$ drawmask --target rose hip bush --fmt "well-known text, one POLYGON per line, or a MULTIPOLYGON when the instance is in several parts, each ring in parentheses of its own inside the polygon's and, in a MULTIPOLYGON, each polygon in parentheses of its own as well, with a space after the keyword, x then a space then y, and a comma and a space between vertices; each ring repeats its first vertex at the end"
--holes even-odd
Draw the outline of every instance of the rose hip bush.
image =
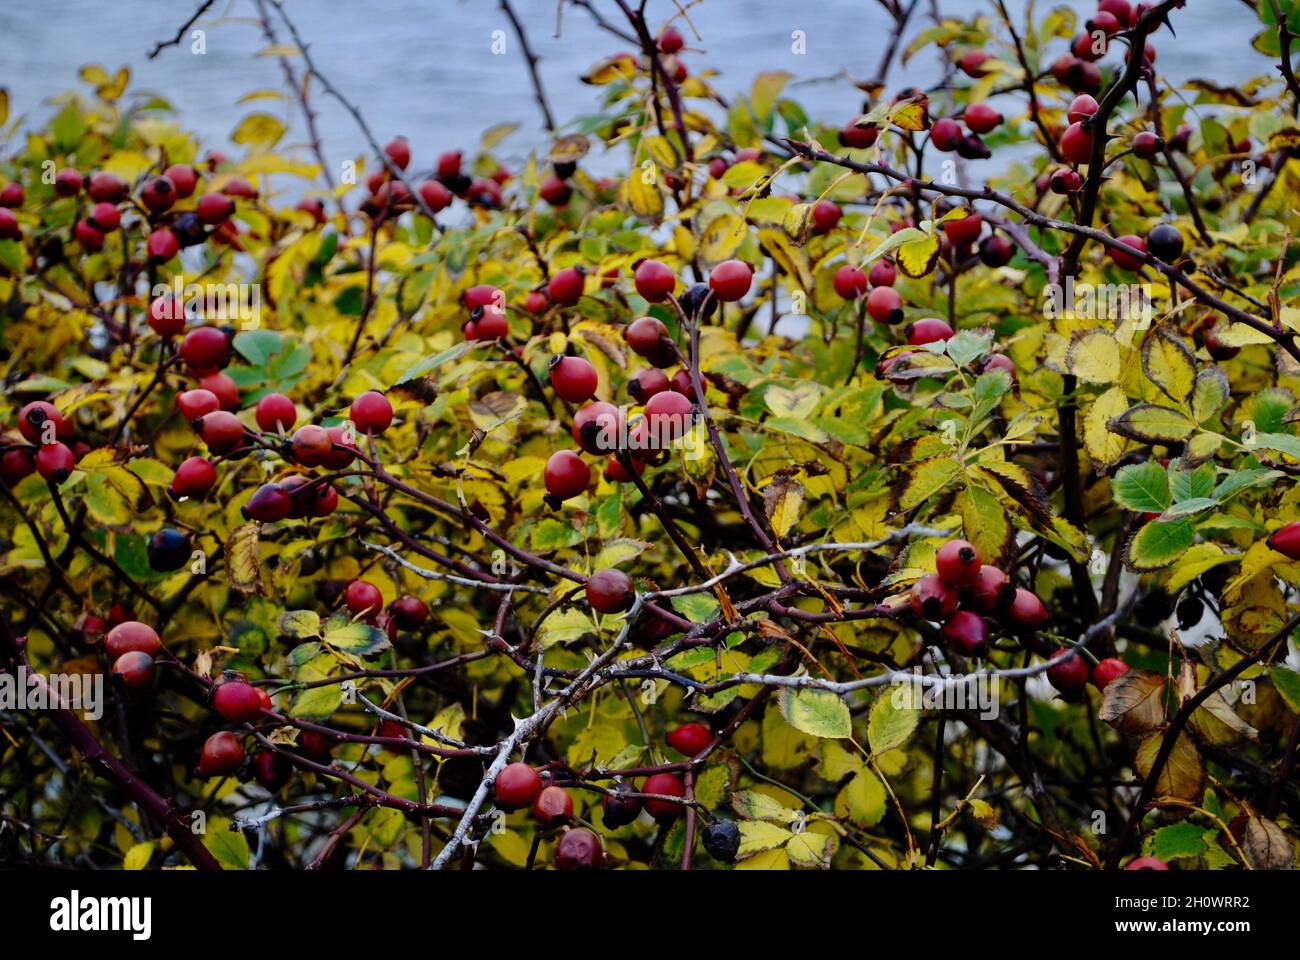
MULTIPOLYGON (((162 100, 93 65, 44 122, 9 118, 0 192, 0 302, 3 306, 3 663, 8 673, 107 675, 103 714, 4 707, 0 850, 5 860, 86 866, 619 868, 1289 868, 1295 858, 1300 681, 1289 638, 1300 620, 1299 289, 1294 234, 1300 88, 1289 63, 1300 10, 1292 0, 1258 4, 1257 79, 1236 87, 1161 75, 1182 3, 1104 0, 1095 11, 1053 7, 1014 21, 998 1, 973 20, 912 18, 916 4, 884 4, 876 15, 894 38, 859 116, 827 117, 779 71, 761 72, 746 95, 723 97, 689 20, 655 24, 621 3, 600 4, 612 54, 590 68, 594 112, 558 129, 549 153, 508 169, 496 152, 507 126, 432 158, 363 132, 342 176, 261 107, 239 120, 229 155, 202 146, 162 100), (938 58, 943 79, 926 92, 888 75, 922 57, 938 58)), ((326 81, 302 45, 274 45, 303 109, 326 81)), ((298 30, 273 3, 261 6, 268 38, 298 30)))

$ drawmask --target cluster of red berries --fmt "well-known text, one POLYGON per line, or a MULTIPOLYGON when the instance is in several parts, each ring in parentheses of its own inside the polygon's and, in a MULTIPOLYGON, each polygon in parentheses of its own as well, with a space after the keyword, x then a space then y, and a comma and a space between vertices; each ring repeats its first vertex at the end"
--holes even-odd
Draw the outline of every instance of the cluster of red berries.
POLYGON ((128 690, 135 691, 143 690, 152 684, 155 672, 155 660, 162 647, 158 634, 146 624, 135 620, 129 620, 112 627, 104 637, 104 651, 111 664, 112 673, 119 678, 128 690))
POLYGON ((1050 618, 1046 607, 1033 591, 1016 587, 1000 568, 983 563, 976 547, 966 540, 954 539, 945 543, 936 554, 936 572, 924 575, 912 587, 910 600, 913 612, 928 620, 942 623, 941 633, 951 652, 970 657, 981 656, 988 650, 990 630, 986 617, 998 616, 1013 630, 1034 631, 1045 625, 1050 618))
MULTIPOLYGON (((574 807, 572 797, 566 789, 555 785, 545 786, 538 771, 525 762, 515 762, 504 767, 493 782, 497 806, 504 810, 516 810, 530 807, 534 818, 542 828, 557 828, 567 826, 574 818, 574 807)), ((604 848, 594 833, 584 828, 566 829, 557 842, 554 859, 557 868, 567 870, 600 868, 604 860, 604 848)))
MULTIPOLYGON (((1100 91, 1101 86, 1101 72, 1096 62, 1108 52, 1111 40, 1120 32, 1132 28, 1148 5, 1140 2, 1135 8, 1125 0, 1101 0, 1095 14, 1085 22, 1086 31, 1078 34, 1072 40, 1069 52, 1058 57, 1051 65, 1050 70, 1055 79, 1075 93, 1100 91)), ((1145 64, 1155 63, 1155 49, 1147 42, 1143 55, 1145 64)))
MULTIPOLYGON (((1015 586, 1000 568, 983 563, 976 547, 967 541, 955 539, 946 542, 936 554, 936 572, 924 575, 912 587, 909 600, 915 614, 933 622, 941 622, 941 635, 950 652, 967 657, 981 657, 988 651, 991 632, 987 617, 997 617, 1008 630, 1018 633, 1032 633, 1050 623, 1050 613, 1040 598, 1030 590, 1015 586)), ((1089 667, 1082 654, 1062 648, 1052 656, 1061 658, 1046 670, 1047 679, 1065 699, 1075 699, 1081 694, 1090 677, 1089 667)), ((1113 680, 1129 670, 1127 664, 1115 657, 1101 660, 1091 671, 1092 680, 1101 691, 1113 680)))
MULTIPOLYGON (((503 810, 512 811, 531 808, 532 816, 543 829, 567 826, 574 818, 574 805, 569 792, 558 785, 546 785, 539 771, 525 762, 513 762, 504 767, 494 780, 493 787, 496 805, 503 810)), ((670 823, 682 814, 685 805, 675 801, 686 796, 683 780, 673 773, 664 772, 648 775, 635 790, 630 783, 619 782, 602 798, 602 820, 606 828, 614 830, 632 823, 644 811, 661 823, 670 823)), ((584 829, 570 829, 560 837, 556 852, 556 866, 562 869, 593 868, 603 864, 603 849, 594 834, 584 829)), ((712 743, 714 737, 706 724, 688 723, 673 730, 668 737, 669 746, 689 757, 697 756, 712 743)))
POLYGON ((18 411, 17 426, 22 437, 30 446, 15 444, 6 447, 0 457, 0 481, 11 487, 35 472, 54 485, 62 484, 70 475, 82 455, 89 450, 89 446, 79 442, 74 443, 75 427, 72 421, 48 401, 31 401, 18 411))
POLYGON ((935 120, 930 130, 930 143, 941 152, 955 152, 964 159, 989 159, 991 152, 980 136, 993 131, 1002 123, 1003 117, 997 110, 986 103, 973 103, 966 107, 960 118, 946 117, 935 120), (963 121, 966 129, 961 128, 963 121))
MULTIPOLYGON (((502 188, 511 176, 506 167, 498 167, 490 177, 471 177, 462 172, 462 153, 454 149, 438 157, 434 176, 422 182, 416 189, 424 205, 435 215, 446 208, 458 197, 475 206, 497 209, 502 203, 502 188)), ((410 145, 404 137, 396 137, 383 148, 385 160, 367 180, 369 195, 361 205, 361 211, 378 220, 393 218, 420 205, 405 183, 392 175, 389 164, 404 172, 411 162, 410 145)), ((319 221, 323 219, 323 211, 314 200, 309 210, 319 221)))
MULTIPOLYGON (((228 177, 219 191, 202 195, 191 209, 173 210, 176 204, 194 195, 201 179, 197 166, 176 162, 159 174, 142 180, 136 191, 135 204, 130 203, 132 188, 116 174, 100 170, 85 178, 75 168, 65 167, 55 175, 54 190, 58 197, 75 197, 85 191, 91 209, 73 225, 72 238, 87 254, 102 251, 107 236, 121 227, 123 212, 145 209, 149 233, 145 245, 149 258, 157 263, 172 259, 183 248, 200 244, 211 236, 218 241, 238 246, 238 231, 230 220, 235 208, 236 198, 255 199, 258 191, 244 177, 228 177)), ((11 210, 21 206, 24 198, 21 184, 10 183, 0 195, 0 233, 22 236, 11 210)), ((216 169, 211 159, 208 167, 216 169)))
POLYGON ((384 611, 382 594, 378 586, 367 580, 358 578, 351 581, 344 588, 340 598, 343 604, 353 616, 381 626, 391 636, 395 636, 398 630, 414 631, 422 627, 429 617, 429 607, 417 597, 409 595, 398 596, 384 611))
MULTIPOLYGON (((330 516, 338 506, 339 494, 333 484, 297 474, 261 485, 242 508, 244 518, 269 523, 281 520, 330 516)), ((211 389, 201 387, 178 394, 177 404, 183 416, 190 421, 213 455, 233 454, 249 440, 244 424, 211 389)), ((286 459, 300 466, 340 470, 350 465, 358 450, 347 427, 306 424, 297 428, 280 445, 286 459)), ((392 404, 382 393, 371 391, 355 398, 348 417, 355 432, 372 436, 383 433, 393 421, 392 404)), ((176 497, 202 497, 216 482, 215 466, 205 458, 194 456, 183 462, 177 469, 171 488, 176 497)), ((297 422, 297 410, 290 398, 276 392, 262 396, 255 409, 255 421, 263 431, 284 436, 297 422)), ((204 326, 191 332, 182 344, 182 353, 193 335, 216 329, 204 326)), ((238 394, 236 390, 234 407, 238 409, 238 394)))
MULTIPOLYGON (((623 335, 628 347, 650 365, 630 373, 626 386, 629 397, 644 408, 642 416, 625 424, 622 411, 611 402, 594 399, 598 386, 598 373, 586 358, 558 354, 550 363, 550 383, 557 396, 570 403, 582 404, 573 416, 571 434, 580 451, 607 458, 603 476, 610 482, 631 482, 670 444, 686 434, 699 397, 691 373, 683 367, 670 376, 662 371, 676 363, 679 356, 665 324, 655 316, 642 316, 624 327, 623 335)), ((707 311, 718 301, 729 302, 745 296, 752 282, 752 267, 735 259, 715 266, 708 286, 699 283, 682 294, 677 303, 688 316, 707 311)), ((566 449, 553 452, 543 472, 547 500, 553 507, 584 492, 592 481, 591 468, 577 451, 566 449)), ((678 279, 670 268, 658 260, 641 260, 634 265, 634 284, 638 294, 651 304, 664 303, 671 299, 678 279)), ((553 277, 551 299, 557 300, 553 277)))

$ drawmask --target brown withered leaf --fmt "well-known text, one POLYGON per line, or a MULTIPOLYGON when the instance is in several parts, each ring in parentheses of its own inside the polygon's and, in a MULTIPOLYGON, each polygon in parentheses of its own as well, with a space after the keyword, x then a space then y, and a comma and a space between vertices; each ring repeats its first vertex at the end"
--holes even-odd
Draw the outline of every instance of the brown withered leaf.
MULTIPOLYGON (((1180 734, 1175 742, 1167 760, 1156 781, 1154 793, 1154 803, 1158 806, 1167 798, 1198 804, 1203 793, 1205 772, 1203 762, 1195 745, 1189 736, 1180 734)), ((1163 733, 1152 733, 1141 742, 1135 754, 1134 767, 1143 778, 1149 775, 1164 737, 1163 733)))
POLYGON ((261 574, 259 534, 259 524, 255 522, 236 528, 225 542, 225 564, 228 584, 234 589, 245 594, 263 594, 264 590, 261 574))
POLYGON ((1294 847, 1288 834, 1275 822, 1257 815, 1250 815, 1246 820, 1240 842, 1244 854, 1252 867, 1257 870, 1286 870, 1291 868, 1294 860, 1294 847))
POLYGON ((1131 734, 1145 734, 1157 728, 1164 722, 1165 714, 1163 699, 1165 680, 1163 676, 1150 671, 1131 669, 1126 673, 1114 679, 1106 687, 1097 717, 1121 732, 1131 734))
POLYGON ((764 639, 776 641, 785 641, 793 639, 791 634, 774 621, 768 618, 761 618, 753 621, 757 632, 764 639))
MULTIPOLYGON (((1201 739, 1213 745, 1228 746, 1246 739, 1254 741, 1258 739, 1258 731, 1238 715, 1220 690, 1213 693, 1194 711, 1189 719, 1190 726, 1201 739)), ((1185 661, 1179 673, 1177 684, 1180 699, 1185 700, 1195 695, 1200 686, 1196 677, 1195 667, 1190 661, 1185 661)))
POLYGON ((798 481, 789 477, 777 475, 764 491, 765 513, 774 533, 778 539, 784 538, 798 521, 804 497, 804 488, 798 481))

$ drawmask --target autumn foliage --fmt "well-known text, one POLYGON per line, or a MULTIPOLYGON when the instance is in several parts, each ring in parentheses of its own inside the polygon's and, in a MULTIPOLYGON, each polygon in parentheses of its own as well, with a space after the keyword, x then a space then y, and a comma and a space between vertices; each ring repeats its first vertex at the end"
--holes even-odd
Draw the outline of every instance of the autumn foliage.
MULTIPOLYGON (((1105 0, 1096 11, 1044 6, 1015 22, 997 1, 975 19, 924 22, 912 3, 881 4, 880 28, 903 38, 865 90, 861 116, 828 117, 787 72, 761 72, 744 95, 724 96, 687 18, 648 23, 620 3, 595 4, 626 33, 587 74, 594 106, 520 166, 501 159, 509 125, 430 157, 379 130, 333 164, 312 146, 290 146, 276 109, 252 102, 225 154, 197 141, 166 103, 95 65, 41 117, 5 118, 0 180, 0 668, 105 677, 103 713, 0 707, 0 825, 0 860, 114 868, 543 867, 934 869, 1159 867, 1290 868, 1299 814, 1300 672, 1290 638, 1300 618, 1300 297, 1296 85, 1289 58, 1300 5, 1262 0, 1251 84, 1170 83, 1159 70, 1182 4, 1105 0), (908 84, 905 64, 925 56, 944 64, 942 83, 925 94, 908 84)), ((327 94, 291 23, 276 21, 275 55, 299 81, 269 95, 289 111, 327 94)))

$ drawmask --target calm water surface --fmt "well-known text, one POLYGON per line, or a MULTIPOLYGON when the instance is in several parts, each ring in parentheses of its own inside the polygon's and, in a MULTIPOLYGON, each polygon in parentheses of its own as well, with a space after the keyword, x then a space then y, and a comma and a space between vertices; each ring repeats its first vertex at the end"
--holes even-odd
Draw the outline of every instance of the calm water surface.
MULTIPOLYGON (((419 168, 444 148, 476 146, 481 130, 500 121, 520 124, 499 148, 512 163, 547 143, 524 64, 505 16, 491 0, 291 0, 286 4, 322 70, 361 108, 377 137, 408 136, 419 168), (493 55, 494 31, 505 31, 506 53, 493 55)), ((10 89, 13 112, 43 120, 52 95, 75 85, 80 64, 131 65, 134 87, 163 93, 178 109, 182 124, 198 131, 208 145, 224 146, 240 117, 254 108, 282 113, 291 124, 289 142, 303 142, 296 111, 272 99, 240 106, 239 98, 253 90, 283 88, 278 60, 255 55, 264 45, 253 0, 218 0, 198 26, 206 30, 207 54, 193 55, 187 42, 148 61, 146 54, 158 40, 171 37, 197 6, 195 0, 61 0, 39 3, 5 0, 0 5, 0 84, 10 89)), ((793 91, 814 118, 838 123, 860 108, 861 94, 842 73, 864 78, 873 74, 888 37, 888 18, 873 0, 704 0, 690 11, 702 38, 685 60, 694 68, 706 62, 720 73, 714 82, 725 95, 748 89, 755 72, 782 68, 804 79, 828 78, 793 91), (807 55, 791 52, 791 33, 799 29, 806 35, 807 55)), ((1267 63, 1248 44, 1261 25, 1239 0, 1192 0, 1176 14, 1177 40, 1164 33, 1158 42, 1160 69, 1176 80, 1197 76, 1228 84, 1268 70, 1267 63)), ((577 79, 595 60, 629 46, 598 28, 586 11, 566 5, 557 37, 557 4, 551 0, 513 0, 541 62, 539 68, 558 122, 596 111, 598 91, 577 79)), ((334 164, 353 157, 364 147, 351 117, 318 90, 315 98, 325 152, 334 164)), ((918 54, 903 71, 895 65, 891 86, 932 84, 939 76, 933 49, 918 54)), ((994 9, 978 0, 940 0, 944 12, 962 15, 994 9)), ((676 8, 667 0, 649 0, 652 24, 661 22, 676 8)), ((930 24, 924 0, 910 25, 909 38, 930 24)), ((621 15, 613 0, 593 0, 612 23, 621 15)), ((1022 14, 1024 2, 1011 0, 1013 17, 1022 14)), ((1095 9, 1095 3, 1074 3, 1081 14, 1095 9)))

